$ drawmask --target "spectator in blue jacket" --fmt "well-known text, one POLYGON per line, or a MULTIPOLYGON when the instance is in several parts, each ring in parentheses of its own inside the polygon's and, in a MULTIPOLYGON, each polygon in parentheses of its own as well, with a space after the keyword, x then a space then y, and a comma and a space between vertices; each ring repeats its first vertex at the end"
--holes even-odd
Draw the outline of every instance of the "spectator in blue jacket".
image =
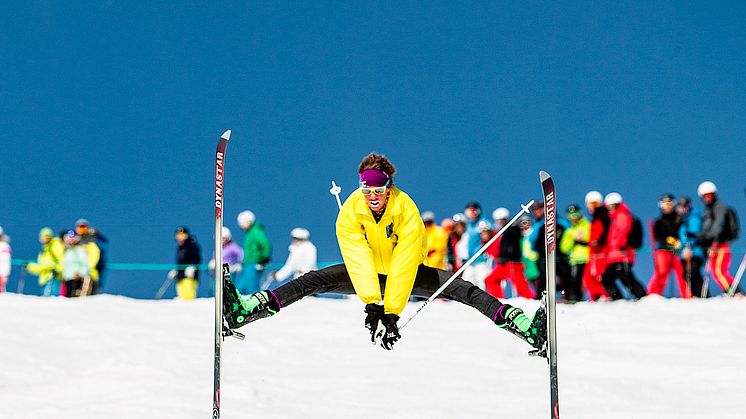
POLYGON ((703 283, 702 267, 705 260, 705 251, 701 246, 697 245, 694 237, 701 231, 702 223, 702 217, 701 212, 697 207, 692 207, 691 198, 684 196, 678 199, 676 210, 681 218, 682 223, 679 229, 679 237, 681 244, 680 256, 683 263, 684 277, 690 284, 692 295, 695 297, 707 297, 707 295, 702 295, 703 283))
MULTIPOLYGON (((468 239, 468 256, 467 260, 474 256, 483 245, 480 235, 480 223, 484 226, 491 227, 491 223, 482 213, 481 205, 478 202, 472 201, 465 206, 466 224, 466 232, 468 239)), ((486 277, 490 274, 492 267, 486 253, 483 253, 473 261, 471 265, 463 272, 462 278, 476 285, 482 290, 486 290, 485 281, 486 277)))

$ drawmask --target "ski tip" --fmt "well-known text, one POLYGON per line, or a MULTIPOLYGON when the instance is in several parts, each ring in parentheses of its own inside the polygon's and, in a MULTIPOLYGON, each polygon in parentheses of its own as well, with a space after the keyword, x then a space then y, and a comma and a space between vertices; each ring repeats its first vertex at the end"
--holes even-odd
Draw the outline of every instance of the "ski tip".
POLYGON ((551 176, 546 172, 542 170, 542 171, 539 172, 540 178, 540 179, 542 182, 550 178, 551 176))
POLYGON ((228 130, 224 132, 221 137, 222 139, 229 140, 231 135, 231 130, 228 130))

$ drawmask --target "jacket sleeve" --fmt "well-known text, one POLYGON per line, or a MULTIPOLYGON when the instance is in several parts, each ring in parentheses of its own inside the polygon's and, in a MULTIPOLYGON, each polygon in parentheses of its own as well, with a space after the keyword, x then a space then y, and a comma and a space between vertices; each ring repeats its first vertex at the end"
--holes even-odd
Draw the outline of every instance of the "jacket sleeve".
POLYGON ((352 199, 348 199, 343 206, 338 215, 336 222, 336 234, 342 256, 347 270, 356 293, 364 304, 377 303, 381 301, 381 290, 372 250, 366 239, 359 223, 355 220, 354 207, 352 199))
POLYGON ((419 265, 423 262, 426 246, 424 230, 424 225, 415 204, 411 200, 402 204, 402 220, 399 227, 395 232, 398 236, 398 241, 393 251, 391 263, 387 278, 384 299, 384 309, 386 314, 401 314, 411 294, 413 286, 419 265))
POLYGON ((261 264, 266 264, 270 262, 272 249, 271 244, 265 232, 261 230, 261 234, 257 234, 257 255, 258 257, 257 262, 261 264))
POLYGON ((725 226, 728 208, 724 205, 714 205, 712 209, 712 220, 707 230, 702 230, 698 238, 702 238, 710 242, 718 241, 725 226))
POLYGON ((88 264, 89 274, 93 280, 98 280, 98 271, 96 267, 100 259, 100 249, 96 243, 92 242, 88 242, 85 246, 86 253, 88 258, 88 264))
POLYGON ((289 249, 289 254, 287 259, 285 263, 279 270, 275 272, 275 276, 277 280, 283 280, 287 278, 292 274, 298 270, 298 266, 300 263, 299 252, 291 246, 289 249))
POLYGON ((631 229, 632 217, 629 213, 621 213, 613 220, 609 238, 609 251, 620 251, 626 248, 628 236, 631 229))
POLYGON ((569 255, 572 251, 575 244, 575 235, 578 230, 578 227, 572 227, 574 228, 567 229, 561 237, 559 244, 559 248, 561 252, 569 255))

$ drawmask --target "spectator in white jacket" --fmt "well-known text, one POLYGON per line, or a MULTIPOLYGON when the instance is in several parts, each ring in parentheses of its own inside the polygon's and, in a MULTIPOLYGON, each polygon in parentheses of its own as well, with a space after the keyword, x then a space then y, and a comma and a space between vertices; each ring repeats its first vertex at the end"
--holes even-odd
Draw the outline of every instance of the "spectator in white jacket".
POLYGON ((314 244, 310 240, 310 234, 308 230, 304 228, 294 228, 291 232, 291 243, 288 249, 289 254, 284 266, 272 275, 273 280, 282 281, 292 276, 293 279, 298 277, 310 271, 317 269, 317 250, 314 244))
POLYGON ((0 230, 0 292, 5 292, 6 285, 8 281, 11 271, 11 253, 10 240, 9 236, 3 234, 0 230))

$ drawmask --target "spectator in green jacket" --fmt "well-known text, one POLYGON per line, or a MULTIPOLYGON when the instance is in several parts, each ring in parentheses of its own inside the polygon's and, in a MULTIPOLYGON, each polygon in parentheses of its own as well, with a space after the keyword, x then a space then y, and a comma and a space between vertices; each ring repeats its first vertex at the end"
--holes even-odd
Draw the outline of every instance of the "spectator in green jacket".
POLYGON ((264 230, 264 226, 256 220, 255 214, 247 209, 238 215, 238 223, 240 227, 245 233, 243 245, 244 255, 242 264, 243 268, 240 276, 234 280, 237 288, 242 295, 249 295, 262 289, 261 282, 266 265, 270 262, 272 250, 271 244, 264 230))
POLYGON ((588 244, 590 237, 590 230, 591 224, 582 214, 579 206, 574 204, 567 207, 567 217, 571 224, 570 228, 565 231, 559 243, 560 249, 563 253, 569 255, 570 273, 570 283, 567 288, 565 296, 568 302, 574 302, 581 301, 583 297, 583 292, 582 288, 583 278, 590 255, 590 250, 588 244))

